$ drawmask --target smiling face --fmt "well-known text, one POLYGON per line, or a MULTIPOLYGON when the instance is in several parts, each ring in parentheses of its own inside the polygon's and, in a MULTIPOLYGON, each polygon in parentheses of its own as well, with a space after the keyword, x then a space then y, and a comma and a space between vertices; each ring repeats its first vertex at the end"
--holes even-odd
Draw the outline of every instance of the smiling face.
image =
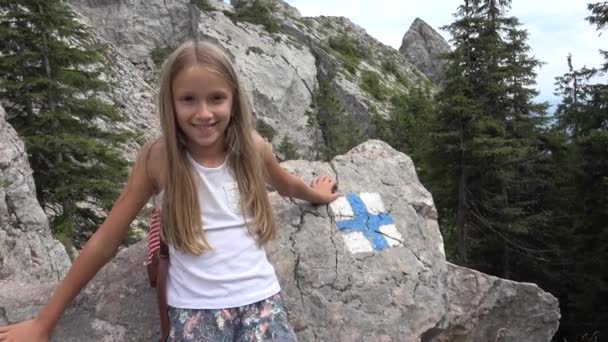
POLYGON ((225 133, 231 118, 234 91, 232 86, 219 74, 201 65, 194 65, 183 70, 176 75, 171 84, 172 90, 173 106, 178 126, 186 137, 188 150, 197 153, 217 153, 225 150, 225 133))

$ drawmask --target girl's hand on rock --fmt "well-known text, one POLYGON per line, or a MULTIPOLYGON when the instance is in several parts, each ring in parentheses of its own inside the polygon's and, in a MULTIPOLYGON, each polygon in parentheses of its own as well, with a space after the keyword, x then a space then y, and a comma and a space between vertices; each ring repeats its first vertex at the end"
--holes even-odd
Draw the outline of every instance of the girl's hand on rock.
POLYGON ((326 204, 330 203, 339 197, 340 195, 337 190, 337 182, 333 179, 329 177, 325 176, 319 176, 321 177, 316 177, 312 180, 310 185, 312 189, 316 191, 321 196, 322 200, 317 204, 326 204))
POLYGON ((0 342, 48 342, 48 335, 37 320, 30 320, 19 323, 0 327, 0 342))

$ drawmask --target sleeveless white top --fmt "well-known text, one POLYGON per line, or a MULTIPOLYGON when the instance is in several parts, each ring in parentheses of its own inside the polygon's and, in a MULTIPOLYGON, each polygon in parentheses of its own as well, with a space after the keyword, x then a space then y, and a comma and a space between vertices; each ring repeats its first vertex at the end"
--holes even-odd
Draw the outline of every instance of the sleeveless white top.
MULTIPOLYGON (((269 263, 264 249, 248 232, 240 207, 238 186, 232 173, 226 162, 216 168, 208 168, 199 164, 188 155, 198 181, 198 190, 203 226, 206 238, 213 249, 205 251, 199 256, 170 247, 170 259, 167 283, 167 304, 176 308, 199 309, 217 309, 243 306, 263 300, 279 292, 280 288, 273 266, 269 263)), ((162 192, 155 199, 156 206, 160 207, 162 192)), ((246 213, 247 222, 253 223, 252 214, 246 213)))

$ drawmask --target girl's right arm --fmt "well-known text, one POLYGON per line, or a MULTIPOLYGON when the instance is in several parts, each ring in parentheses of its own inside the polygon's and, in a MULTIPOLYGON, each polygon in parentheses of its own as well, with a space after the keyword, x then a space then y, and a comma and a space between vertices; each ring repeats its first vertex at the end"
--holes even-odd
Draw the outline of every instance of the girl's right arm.
POLYGON ((56 289, 48 302, 34 319, 10 326, 0 327, 0 342, 47 341, 54 327, 65 309, 75 297, 104 265, 114 257, 127 229, 133 220, 155 191, 155 183, 151 177, 148 162, 152 144, 148 143, 141 150, 123 190, 104 222, 88 241, 81 251, 63 280, 56 289))

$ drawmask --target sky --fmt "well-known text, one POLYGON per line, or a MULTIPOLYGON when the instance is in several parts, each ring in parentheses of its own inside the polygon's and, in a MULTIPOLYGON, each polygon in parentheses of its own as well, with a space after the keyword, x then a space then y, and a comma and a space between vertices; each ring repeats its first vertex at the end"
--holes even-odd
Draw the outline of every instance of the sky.
MULTIPOLYGON (((586 4, 597 0, 513 0, 509 15, 518 17, 524 29, 528 31, 531 54, 545 63, 537 72, 537 90, 541 91, 536 101, 547 101, 553 105, 559 103, 559 98, 553 94, 554 90, 555 77, 563 75, 567 70, 566 55, 572 53, 574 68, 585 66, 592 67, 601 65, 602 59, 598 52, 599 48, 608 49, 608 32, 601 34, 583 18, 589 15, 586 4)), ((450 35, 445 31, 439 30, 443 26, 449 24, 454 20, 453 14, 463 0, 376 0, 372 1, 362 0, 286 0, 290 5, 297 8, 303 16, 344 16, 365 29, 369 34, 383 43, 398 49, 403 36, 417 16, 433 27, 449 42, 450 35)))

